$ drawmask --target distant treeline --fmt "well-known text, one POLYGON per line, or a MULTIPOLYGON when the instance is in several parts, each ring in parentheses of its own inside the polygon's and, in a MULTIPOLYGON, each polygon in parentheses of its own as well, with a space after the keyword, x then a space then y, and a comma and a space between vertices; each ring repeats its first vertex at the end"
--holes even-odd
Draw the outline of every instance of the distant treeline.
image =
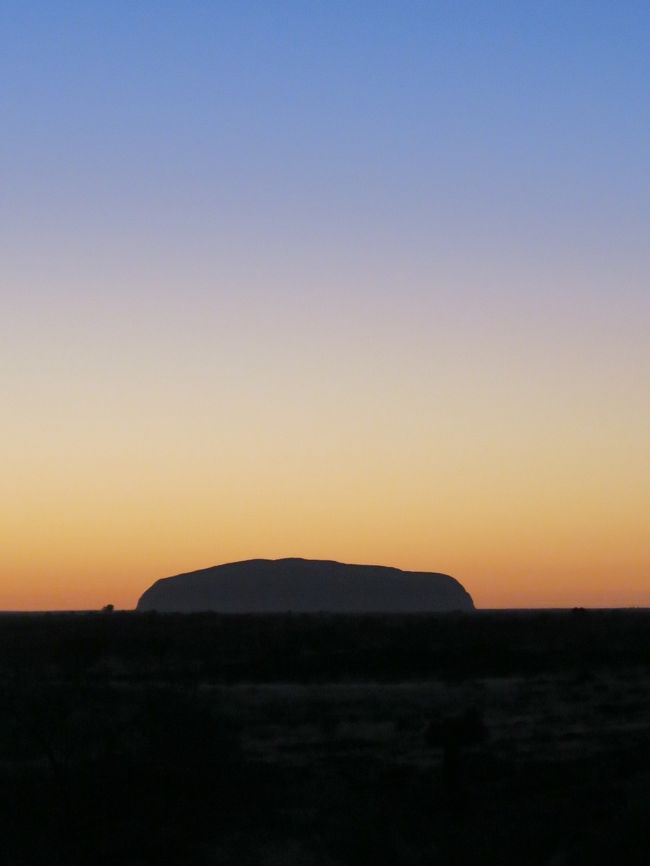
POLYGON ((276 681, 398 680, 554 673, 565 669, 590 670, 650 665, 650 610, 593 611, 577 609, 568 611, 492 612, 457 614, 395 615, 330 615, 306 614, 258 615, 168 614, 117 612, 0 616, 0 672, 7 677, 16 674, 72 677, 91 673, 96 678, 151 680, 203 680, 211 682, 276 681))

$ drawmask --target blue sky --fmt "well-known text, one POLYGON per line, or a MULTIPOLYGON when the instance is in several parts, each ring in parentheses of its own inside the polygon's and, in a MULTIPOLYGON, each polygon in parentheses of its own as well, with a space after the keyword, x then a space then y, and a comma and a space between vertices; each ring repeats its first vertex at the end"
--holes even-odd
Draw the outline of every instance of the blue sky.
POLYGON ((327 220, 332 207, 391 222, 394 201, 435 214, 437 202, 453 201, 464 221, 475 210, 479 219, 495 212, 514 227, 519 219, 554 210, 559 223, 585 217, 585 208, 619 206, 630 223, 647 200, 650 9, 643 3, 288 3, 6 3, 2 7, 2 72, 5 120, 4 150, 9 186, 20 183, 22 196, 52 195, 65 218, 66 206, 83 208, 84 196, 98 196, 97 221, 116 196, 138 213, 147 199, 153 207, 186 195, 190 220, 209 217, 216 196, 238 214, 247 207, 291 219, 327 220))

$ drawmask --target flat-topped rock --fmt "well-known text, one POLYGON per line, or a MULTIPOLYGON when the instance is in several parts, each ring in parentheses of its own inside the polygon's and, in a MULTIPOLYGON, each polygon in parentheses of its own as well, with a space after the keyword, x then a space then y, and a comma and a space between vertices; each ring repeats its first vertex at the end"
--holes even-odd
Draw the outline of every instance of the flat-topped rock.
POLYGON ((228 613, 317 612, 348 613, 406 613, 474 610, 471 596, 458 581, 449 575, 432 572, 412 572, 384 566, 344 564, 332 561, 289 558, 276 560, 257 559, 219 565, 158 580, 144 592, 137 604, 137 611, 184 612, 214 611, 228 613))

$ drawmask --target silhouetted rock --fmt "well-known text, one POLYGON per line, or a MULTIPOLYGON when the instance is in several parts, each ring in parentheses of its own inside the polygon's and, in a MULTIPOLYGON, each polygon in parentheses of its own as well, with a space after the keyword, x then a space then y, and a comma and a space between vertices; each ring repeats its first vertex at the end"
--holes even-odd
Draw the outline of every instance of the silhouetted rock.
POLYGON ((139 599, 136 610, 170 612, 215 611, 230 613, 305 612, 397 612, 467 611, 475 609, 471 597, 457 580, 445 574, 422 572, 408 572, 390 567, 342 564, 337 562, 292 558, 276 560, 259 559, 221 565, 158 580, 139 599))

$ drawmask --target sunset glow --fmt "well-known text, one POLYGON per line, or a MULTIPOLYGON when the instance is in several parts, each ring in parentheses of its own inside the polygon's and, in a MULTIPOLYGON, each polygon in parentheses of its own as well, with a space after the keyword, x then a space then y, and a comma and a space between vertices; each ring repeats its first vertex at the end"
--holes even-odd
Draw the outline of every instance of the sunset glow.
POLYGON ((650 606, 650 286, 649 9, 643 4, 353 4, 261 3, 105 4, 8 3, 3 8, 0 74, 9 95, 2 139, 3 199, 0 383, 3 397, 3 494, 0 504, 0 610, 128 607, 158 577, 242 558, 300 556, 452 573, 480 607, 650 606))

